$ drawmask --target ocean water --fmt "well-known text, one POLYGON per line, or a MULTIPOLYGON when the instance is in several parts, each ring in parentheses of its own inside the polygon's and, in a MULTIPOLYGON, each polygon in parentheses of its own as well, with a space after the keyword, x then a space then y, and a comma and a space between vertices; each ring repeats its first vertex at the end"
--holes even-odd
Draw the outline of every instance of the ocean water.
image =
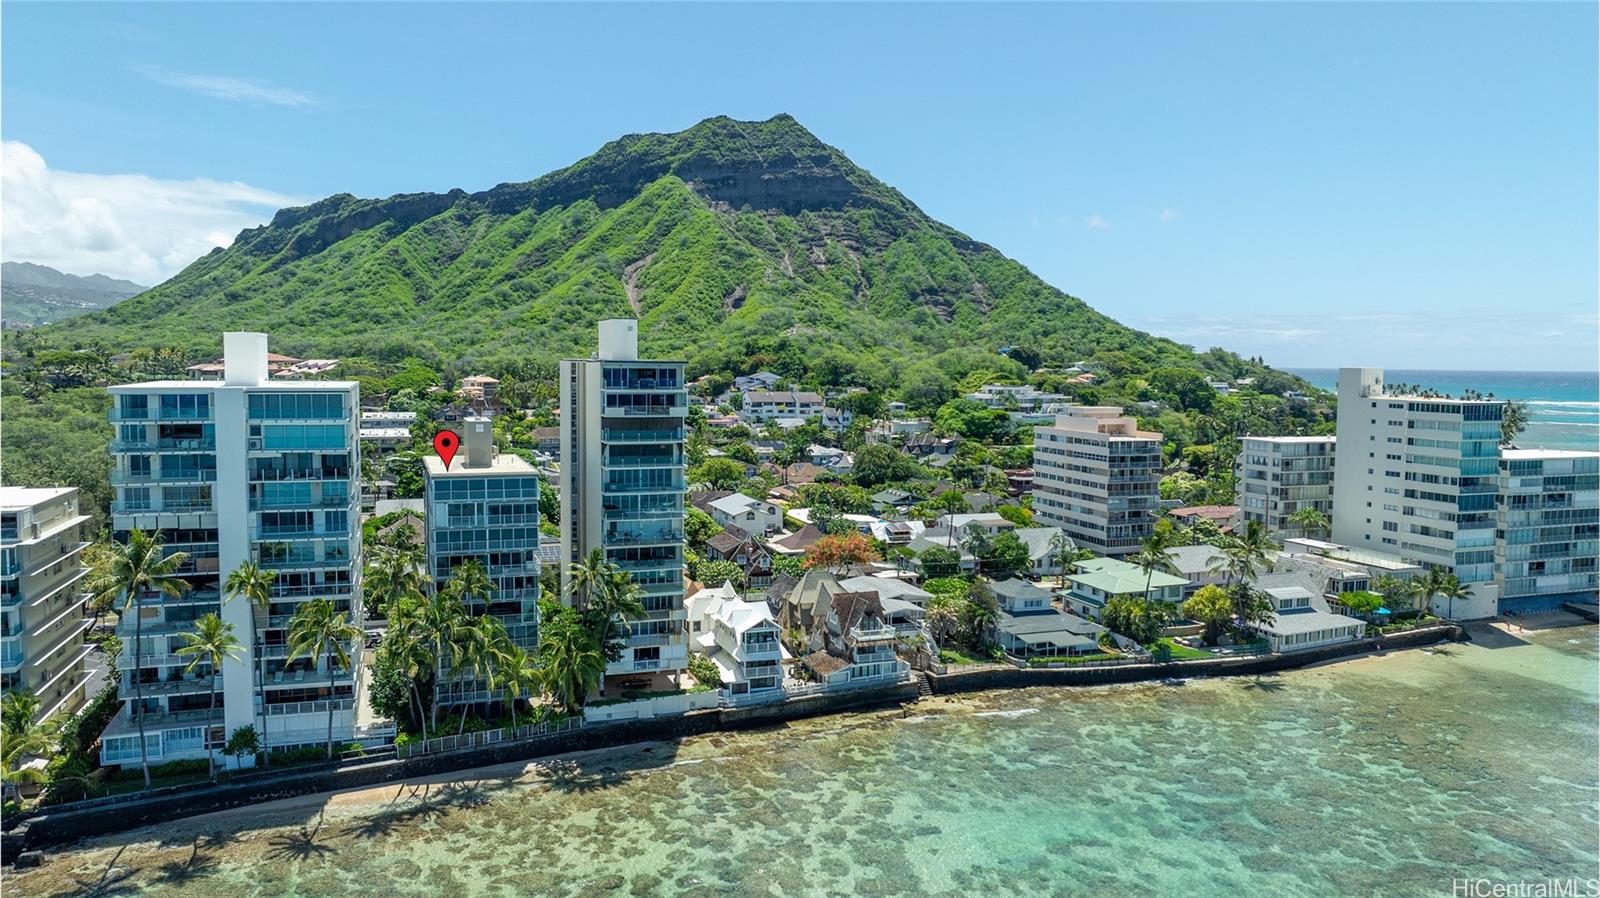
MULTIPOLYGON (((1386 382, 1414 384, 1459 397, 1465 389, 1475 389, 1486 395, 1527 402, 1531 415, 1530 424, 1516 443, 1525 448, 1571 449, 1592 451, 1600 449, 1600 372, 1520 372, 1408 370, 1390 369, 1385 372, 1386 382)), ((1284 369, 1323 389, 1335 390, 1337 386, 1337 369, 1284 369)))
POLYGON ((924 701, 906 710, 821 718, 783 727, 610 752, 452 787, 387 787, 361 801, 322 798, 206 817, 87 843, 7 880, 7 894, 201 896, 730 896, 1143 896, 1448 895, 1455 876, 1510 881, 1595 876, 1597 850, 1596 630, 1569 626, 1514 637, 1483 631, 1473 644, 1401 652, 1269 677, 1086 689, 1032 689, 924 701))

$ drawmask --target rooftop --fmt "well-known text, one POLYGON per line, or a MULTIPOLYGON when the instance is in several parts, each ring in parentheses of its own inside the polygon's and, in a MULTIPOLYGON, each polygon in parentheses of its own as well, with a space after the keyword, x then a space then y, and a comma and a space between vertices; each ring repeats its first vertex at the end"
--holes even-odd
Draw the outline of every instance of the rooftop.
POLYGON ((1248 436, 1240 438, 1244 440, 1259 441, 1263 442, 1284 444, 1336 442, 1336 437, 1332 435, 1312 436, 1288 435, 1290 436, 1248 436))
POLYGON ((1182 577, 1159 571, 1148 574, 1136 565, 1115 559, 1096 558, 1077 563, 1081 573, 1066 576, 1072 583, 1099 590, 1111 595, 1142 594, 1147 590, 1147 575, 1149 589, 1186 585, 1188 581, 1182 577))
POLYGON ((1508 460, 1534 460, 1591 458, 1600 457, 1600 452, 1579 450, 1502 448, 1500 458, 1508 460))
POLYGON ((502 453, 494 456, 490 465, 481 467, 469 467, 466 463, 466 454, 464 450, 457 452, 447 471, 443 459, 435 455, 426 455, 424 461, 429 477, 456 477, 530 475, 535 474, 535 469, 519 456, 509 453, 502 453))
POLYGON ((26 487, 6 486, 0 488, 0 509, 17 510, 29 508, 75 492, 75 487, 26 487))

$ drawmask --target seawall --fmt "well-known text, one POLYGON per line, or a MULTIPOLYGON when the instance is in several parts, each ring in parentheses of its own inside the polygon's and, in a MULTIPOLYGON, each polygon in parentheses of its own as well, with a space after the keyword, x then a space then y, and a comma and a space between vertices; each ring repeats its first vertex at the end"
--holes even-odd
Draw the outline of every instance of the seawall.
POLYGON ((985 690, 1042 686, 1095 686, 1157 680, 1173 677, 1202 677, 1252 675, 1281 671, 1374 652, 1417 647, 1445 641, 1462 641, 1469 638, 1466 629, 1457 624, 1401 632, 1378 638, 1327 646, 1293 653, 1177 662, 1165 664, 1135 664, 1111 666, 1036 668, 992 667, 971 671, 952 670, 944 675, 928 674, 933 694, 942 695, 985 690))
POLYGON ((22 852, 69 843, 87 837, 116 833, 154 824, 259 803, 319 793, 352 789, 460 770, 651 741, 665 741, 714 732, 756 728, 804 718, 916 701, 918 694, 915 682, 883 688, 815 695, 771 705, 699 711, 683 715, 605 723, 512 743, 501 743, 468 750, 297 773, 251 774, 246 781, 177 789, 162 794, 98 800, 44 811, 24 821, 0 841, 0 853, 8 864, 22 852))
MULTIPOLYGON (((0 854, 8 864, 21 852, 70 843, 77 840, 248 805, 318 793, 369 787, 406 779, 563 754, 779 724, 786 721, 918 701, 918 686, 915 682, 890 687, 809 696, 773 705, 695 711, 684 715, 609 722, 519 742, 495 744, 462 751, 303 772, 251 774, 243 781, 180 788, 154 795, 134 795, 48 809, 28 819, 0 840, 0 854)), ((986 690, 1046 686, 1094 686, 1186 677, 1245 676, 1287 670, 1370 653, 1469 639, 1466 629, 1458 625, 1445 625, 1293 653, 1158 664, 1046 668, 998 667, 925 675, 934 695, 944 695, 986 690)))

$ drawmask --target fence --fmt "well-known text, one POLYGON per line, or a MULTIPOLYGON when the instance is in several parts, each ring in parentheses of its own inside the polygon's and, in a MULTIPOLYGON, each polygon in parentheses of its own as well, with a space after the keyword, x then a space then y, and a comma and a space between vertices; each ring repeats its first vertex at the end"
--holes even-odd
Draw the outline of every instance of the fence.
POLYGON ((559 721, 527 725, 514 730, 498 729, 405 743, 395 746, 397 757, 404 759, 419 755, 457 751, 507 742, 521 741, 578 729, 585 725, 582 718, 567 718, 559 721))
POLYGON ((909 682, 912 678, 908 670, 894 673, 861 678, 834 684, 821 683, 797 685, 786 685, 780 688, 736 695, 725 689, 719 692, 718 703, 721 708, 735 708, 776 703, 815 695, 845 692, 869 688, 879 688, 909 682))

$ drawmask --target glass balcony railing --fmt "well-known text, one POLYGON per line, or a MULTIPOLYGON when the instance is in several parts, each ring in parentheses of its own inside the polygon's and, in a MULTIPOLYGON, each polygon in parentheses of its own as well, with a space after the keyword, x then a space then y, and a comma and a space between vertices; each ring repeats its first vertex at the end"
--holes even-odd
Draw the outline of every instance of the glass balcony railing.
POLYGON ((610 443, 644 443, 681 442, 685 436, 683 428, 673 428, 650 430, 629 430, 617 428, 602 428, 602 441, 610 443))
POLYGON ((152 471, 147 472, 113 471, 109 479, 112 484, 143 484, 169 482, 179 483, 192 482, 215 482, 217 472, 213 469, 200 469, 198 470, 152 471))

